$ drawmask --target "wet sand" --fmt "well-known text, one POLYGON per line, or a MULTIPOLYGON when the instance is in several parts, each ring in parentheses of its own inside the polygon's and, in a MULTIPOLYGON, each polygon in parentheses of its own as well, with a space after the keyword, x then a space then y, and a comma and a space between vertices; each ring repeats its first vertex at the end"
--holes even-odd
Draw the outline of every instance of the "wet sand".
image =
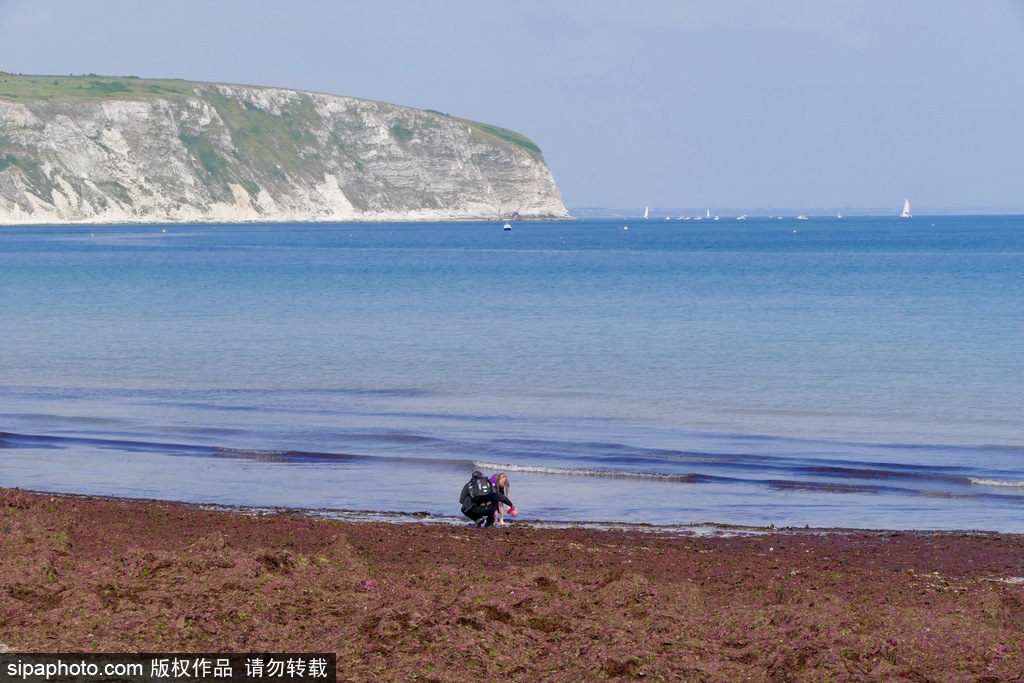
POLYGON ((699 681, 1020 681, 1024 666, 1024 536, 976 532, 949 533, 822 530, 764 530, 760 533, 691 534, 636 527, 608 530, 530 526, 484 529, 426 521, 407 523, 318 519, 287 510, 264 514, 206 509, 171 503, 46 494, 0 488, 0 642, 13 652, 337 652, 339 681, 567 681, 598 680, 699 681))

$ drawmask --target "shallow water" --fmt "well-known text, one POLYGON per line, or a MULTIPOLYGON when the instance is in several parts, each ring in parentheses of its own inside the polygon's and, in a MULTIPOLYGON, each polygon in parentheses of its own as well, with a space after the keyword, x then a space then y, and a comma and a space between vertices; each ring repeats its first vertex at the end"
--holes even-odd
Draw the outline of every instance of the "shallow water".
POLYGON ((458 491, 472 468, 508 471, 523 519, 1002 530, 1024 532, 1024 277, 1024 220, 1014 217, 929 217, 641 223, 601 221, 518 224, 508 233, 495 224, 0 228, 0 338, 0 486, 249 505, 415 511, 456 516, 458 491))

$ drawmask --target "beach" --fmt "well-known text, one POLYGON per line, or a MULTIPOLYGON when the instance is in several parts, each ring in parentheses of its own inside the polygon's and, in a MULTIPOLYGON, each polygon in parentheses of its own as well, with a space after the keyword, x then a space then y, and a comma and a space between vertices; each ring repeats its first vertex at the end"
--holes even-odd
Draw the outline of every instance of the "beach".
POLYGON ((576 524, 557 529, 524 524, 486 529, 427 521, 397 523, 322 519, 293 510, 250 512, 153 501, 0 490, 0 641, 9 652, 220 652, 335 652, 339 681, 568 681, 591 680, 707 681, 1016 681, 1024 661, 1024 536, 976 532, 918 532, 794 529, 720 529, 695 535, 640 525, 601 529, 576 524))

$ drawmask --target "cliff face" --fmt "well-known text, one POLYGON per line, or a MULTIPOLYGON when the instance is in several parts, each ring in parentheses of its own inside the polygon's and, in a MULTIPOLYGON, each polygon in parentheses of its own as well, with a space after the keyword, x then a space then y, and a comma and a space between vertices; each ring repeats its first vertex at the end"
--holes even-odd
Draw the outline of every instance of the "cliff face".
POLYGON ((0 224, 213 222, 390 221, 556 219, 569 217, 552 176, 537 146, 517 133, 437 113, 345 97, 269 88, 132 79, 0 76, 0 224))

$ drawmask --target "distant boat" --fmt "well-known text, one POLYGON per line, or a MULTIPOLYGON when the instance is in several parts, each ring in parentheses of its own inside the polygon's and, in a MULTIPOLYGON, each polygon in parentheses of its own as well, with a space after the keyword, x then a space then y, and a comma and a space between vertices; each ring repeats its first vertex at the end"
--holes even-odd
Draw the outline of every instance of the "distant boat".
POLYGON ((510 223, 506 222, 505 224, 504 222, 503 230, 506 231, 511 231, 512 227, 511 227, 510 223))
POLYGON ((739 216, 738 215, 737 220, 745 220, 749 217, 745 214, 743 214, 739 216))
POLYGON ((910 210, 910 206, 909 199, 905 199, 903 210, 900 216, 903 218, 907 218, 912 217, 910 210))
POLYGON ((706 218, 710 219, 711 218, 710 209, 707 209, 706 216, 706 218))
POLYGON ((843 217, 841 213, 842 212, 837 212, 837 219, 842 219, 843 217))
POLYGON ((649 207, 645 207, 645 209, 643 217, 645 220, 648 219, 649 215, 649 207))
POLYGON ((796 217, 798 221, 799 220, 808 220, 808 217, 805 215, 801 214, 796 217))

